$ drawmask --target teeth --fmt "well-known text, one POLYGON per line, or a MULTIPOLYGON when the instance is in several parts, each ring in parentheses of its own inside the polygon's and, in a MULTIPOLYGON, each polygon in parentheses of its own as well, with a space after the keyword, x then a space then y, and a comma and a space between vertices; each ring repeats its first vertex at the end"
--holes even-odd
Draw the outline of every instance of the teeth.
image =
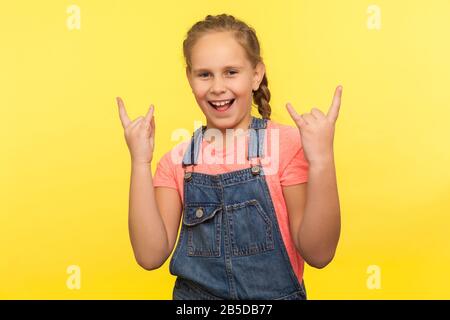
POLYGON ((211 101, 212 104, 216 106, 222 106, 227 104, 232 101, 232 100, 233 99, 222 102, 213 102, 211 101))

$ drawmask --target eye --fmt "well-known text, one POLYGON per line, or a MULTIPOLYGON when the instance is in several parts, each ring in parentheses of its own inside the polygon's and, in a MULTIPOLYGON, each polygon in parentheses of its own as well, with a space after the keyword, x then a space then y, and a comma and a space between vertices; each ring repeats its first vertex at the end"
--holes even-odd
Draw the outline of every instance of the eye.
POLYGON ((203 73, 199 73, 198 75, 199 77, 203 77, 209 74, 210 73, 205 72, 203 73))
POLYGON ((233 70, 229 70, 229 74, 233 75, 239 72, 233 70))

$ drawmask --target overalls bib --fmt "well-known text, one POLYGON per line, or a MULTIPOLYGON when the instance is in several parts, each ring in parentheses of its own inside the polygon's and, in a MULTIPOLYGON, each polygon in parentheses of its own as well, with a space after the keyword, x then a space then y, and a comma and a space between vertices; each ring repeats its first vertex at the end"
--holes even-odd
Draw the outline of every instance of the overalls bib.
POLYGON ((307 299, 304 283, 300 284, 290 262, 281 234, 274 208, 259 157, 263 157, 267 120, 253 117, 249 127, 248 160, 256 158, 257 164, 250 160, 250 168, 215 175, 193 172, 202 143, 202 139, 206 126, 199 127, 195 132, 183 158, 184 178, 184 207, 181 230, 177 245, 169 266, 170 273, 177 276, 173 292, 173 299, 205 300, 210 299, 255 299, 272 300, 276 299, 299 300, 307 299), (192 170, 188 171, 187 166, 192 166, 192 170))

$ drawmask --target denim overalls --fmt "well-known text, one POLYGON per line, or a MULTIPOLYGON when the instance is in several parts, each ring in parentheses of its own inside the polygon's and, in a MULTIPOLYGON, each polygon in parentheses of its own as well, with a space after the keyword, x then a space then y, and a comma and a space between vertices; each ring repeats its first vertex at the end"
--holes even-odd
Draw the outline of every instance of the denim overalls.
POLYGON ((258 160, 263 156, 267 120, 253 117, 249 129, 248 160, 256 158, 257 164, 252 160, 249 168, 216 175, 200 173, 194 171, 206 126, 202 126, 194 132, 191 143, 183 157, 184 179, 184 209, 180 234, 175 251, 170 262, 170 273, 177 276, 173 292, 173 299, 205 300, 210 299, 221 299, 306 300, 306 293, 304 283, 300 284, 293 270, 282 238, 262 166, 258 160), (192 166, 192 171, 187 170, 187 166, 192 166))

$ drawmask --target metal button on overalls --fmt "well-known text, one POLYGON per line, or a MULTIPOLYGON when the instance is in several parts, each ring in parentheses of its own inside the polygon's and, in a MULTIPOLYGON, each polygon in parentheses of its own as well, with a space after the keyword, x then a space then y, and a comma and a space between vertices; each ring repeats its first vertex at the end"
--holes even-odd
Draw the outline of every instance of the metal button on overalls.
POLYGON ((258 166, 252 166, 251 171, 253 175, 258 175, 260 172, 260 167, 258 166))
POLYGON ((196 211, 196 216, 197 218, 201 218, 202 217, 204 213, 202 208, 198 208, 196 211))

